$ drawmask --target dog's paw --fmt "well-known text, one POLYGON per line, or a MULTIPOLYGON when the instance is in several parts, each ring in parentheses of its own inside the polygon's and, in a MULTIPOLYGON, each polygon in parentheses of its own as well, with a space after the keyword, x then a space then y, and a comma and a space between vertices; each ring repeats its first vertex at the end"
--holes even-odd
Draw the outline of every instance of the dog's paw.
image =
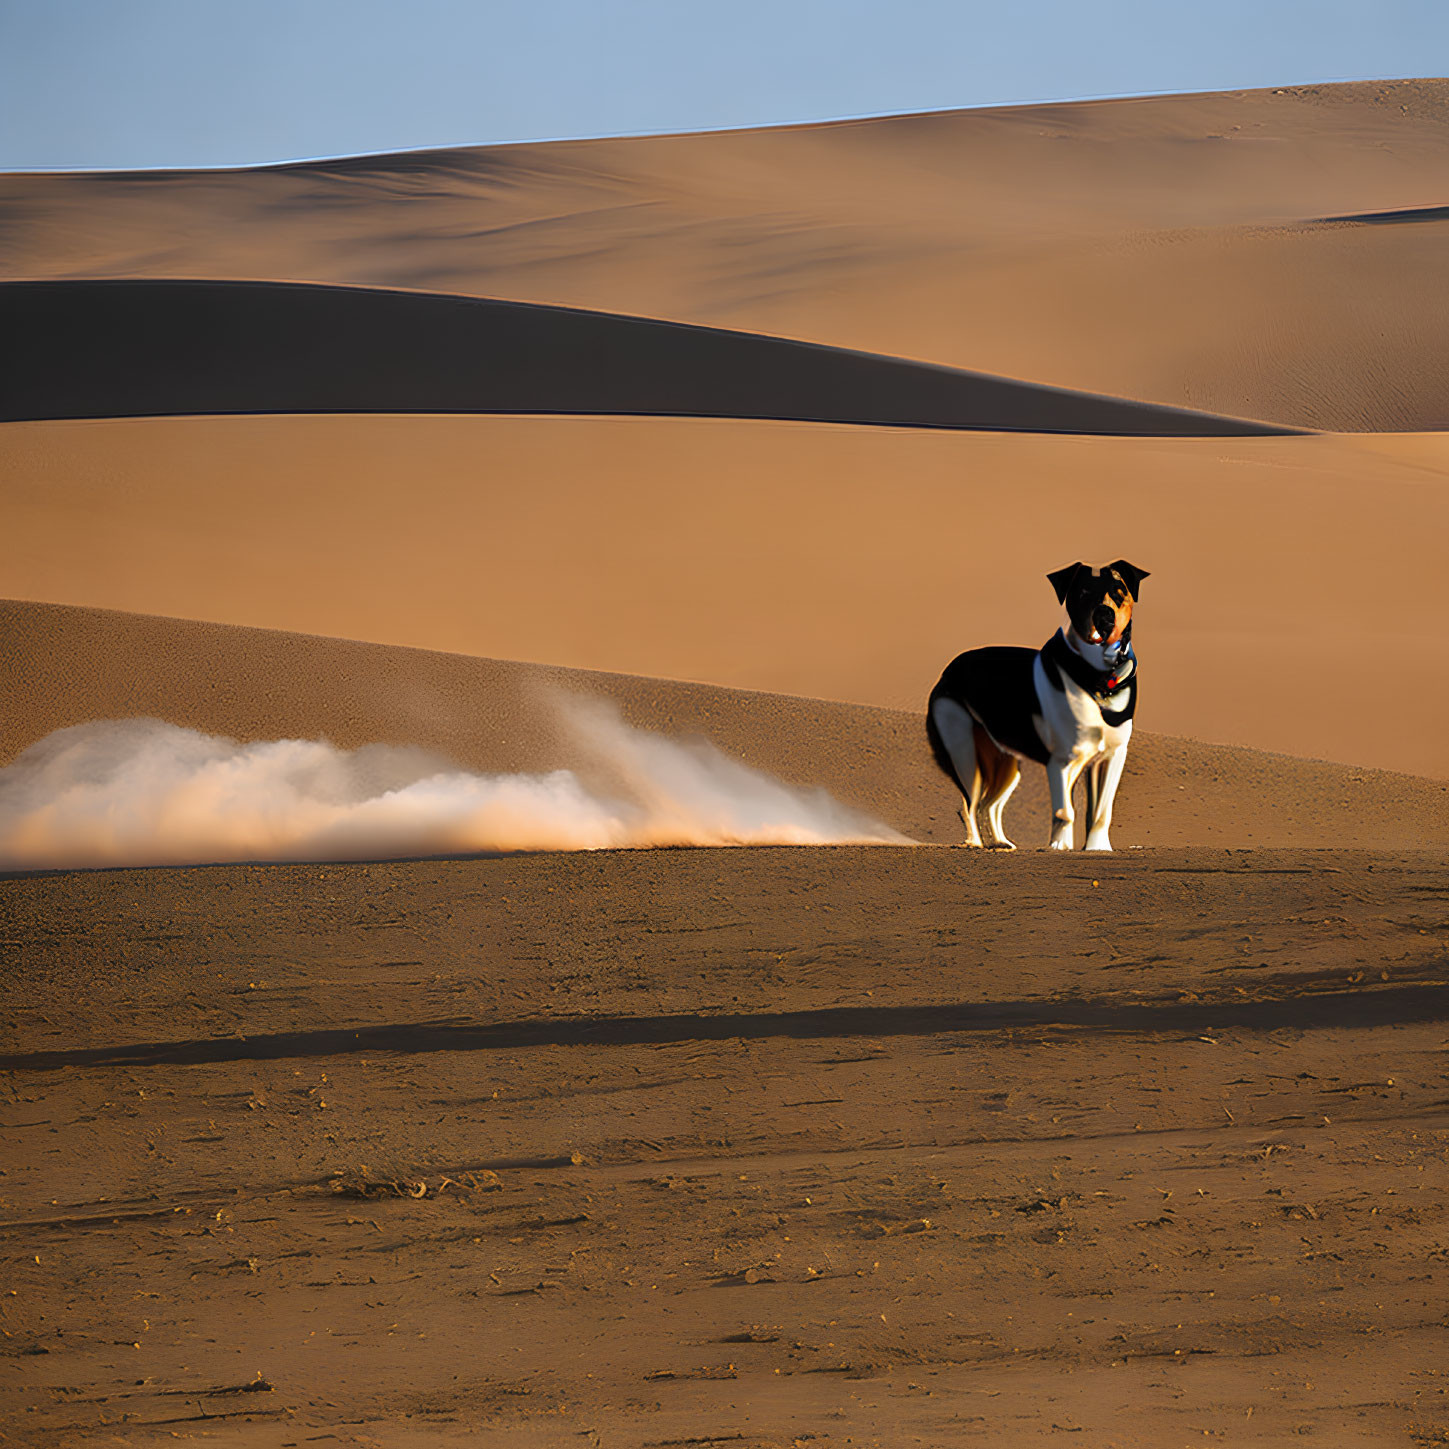
POLYGON ((1017 848, 1014 842, 1006 839, 988 842, 987 848, 996 851, 1008 852, 1015 851, 1017 848))
POLYGON ((1070 834, 1059 836, 1053 836, 1049 843, 1049 848, 1058 851, 1071 851, 1073 848, 1073 842, 1070 834))
POLYGON ((1084 847, 1085 851, 1093 851, 1110 852, 1113 848, 1108 837, 1089 835, 1084 847))

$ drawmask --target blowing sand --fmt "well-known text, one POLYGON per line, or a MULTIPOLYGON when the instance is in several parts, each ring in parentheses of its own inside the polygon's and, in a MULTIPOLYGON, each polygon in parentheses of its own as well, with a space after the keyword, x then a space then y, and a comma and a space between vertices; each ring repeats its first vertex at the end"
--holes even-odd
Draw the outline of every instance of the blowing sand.
POLYGON ((909 844, 903 835, 837 803, 824 792, 794 790, 728 757, 704 740, 686 742, 629 728, 601 701, 563 697, 555 708, 575 750, 614 786, 591 789, 575 768, 539 773, 473 774, 418 749, 374 744, 344 752, 324 740, 277 739, 246 743, 148 718, 94 720, 58 731, 29 747, 0 776, 0 869, 20 870, 258 860, 354 860, 436 855, 699 846, 909 844))
MULTIPOLYGON (((732 393, 727 417, 241 415, 0 424, 0 834, 12 852, 0 877, 0 1433, 23 1444, 683 1445, 1184 1444, 1424 1445, 1449 1439, 1446 1292, 1449 767, 1443 601, 1449 320, 1443 244, 1449 82, 1413 81, 939 115, 734 134, 474 149, 224 173, 0 177, 0 282, 56 282, 97 367, 48 375, 120 412, 122 395, 195 385, 217 409, 374 406, 368 364, 255 400, 274 350, 230 347, 185 308, 106 331, 96 278, 345 284, 518 302, 581 309, 615 377, 574 356, 572 381, 666 397, 660 323, 727 328, 802 343, 881 353, 865 386, 913 404, 919 362, 1016 379, 988 395, 1025 413, 896 428, 814 372, 734 378, 715 339, 688 332, 690 356, 732 393), (1137 627, 1143 699, 1108 856, 967 853, 919 711, 943 663, 974 643, 1040 643, 1058 625, 1047 570, 1125 556, 1150 571, 1137 627), (1119 420, 1159 403, 1323 432, 1297 436, 1057 437, 1056 387, 1102 394, 1119 420)), ((451 379, 427 330, 389 377, 432 408, 451 379)), ((1047 835, 1042 772, 1031 769, 1006 821, 1024 847, 1047 835)), ((463 306, 410 297, 409 317, 463 306)), ((509 381, 495 357, 466 381, 509 381)))

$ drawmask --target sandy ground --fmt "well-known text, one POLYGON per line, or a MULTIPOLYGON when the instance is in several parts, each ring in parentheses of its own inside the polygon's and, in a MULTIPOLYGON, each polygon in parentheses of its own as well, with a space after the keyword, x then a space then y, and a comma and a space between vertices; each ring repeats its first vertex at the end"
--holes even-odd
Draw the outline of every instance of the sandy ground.
POLYGON ((1446 1362, 1446 921, 1443 854, 1165 851, 1100 859, 884 849, 648 852, 381 865, 83 873, 0 882, 5 920, 4 1414, 11 1442, 295 1444, 1019 1444, 1081 1434, 1081 1444, 1430 1444, 1449 1433, 1446 1362))

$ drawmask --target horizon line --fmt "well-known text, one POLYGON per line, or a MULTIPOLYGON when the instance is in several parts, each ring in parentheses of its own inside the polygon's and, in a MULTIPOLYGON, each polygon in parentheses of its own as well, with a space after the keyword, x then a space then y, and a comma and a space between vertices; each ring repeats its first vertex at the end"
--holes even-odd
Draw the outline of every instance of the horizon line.
POLYGON ((1074 106, 1101 103, 1299 91, 1314 86, 1447 82, 1449 77, 1413 74, 1356 76, 1287 81, 1278 85, 1230 86, 1221 89, 1105 92, 1050 99, 1028 99, 905 110, 888 109, 793 121, 771 121, 728 126, 708 126, 636 131, 608 131, 543 136, 501 141, 446 141, 392 149, 318 153, 272 160, 203 165, 19 167, 0 166, 0 176, 179 174, 220 174, 285 169, 335 162, 432 154, 436 152, 492 149, 615 140, 651 140, 693 136, 745 134, 760 131, 802 130, 885 120, 979 112, 1074 106))

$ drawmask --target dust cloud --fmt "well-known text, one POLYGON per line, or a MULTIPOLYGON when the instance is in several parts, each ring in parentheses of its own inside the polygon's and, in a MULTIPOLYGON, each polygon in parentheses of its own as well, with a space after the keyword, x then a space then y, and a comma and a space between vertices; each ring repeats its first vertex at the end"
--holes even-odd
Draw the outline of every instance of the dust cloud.
POLYGON ((262 860, 342 860, 499 851, 558 851, 665 846, 907 844, 907 837, 835 801, 823 790, 792 787, 723 754, 706 740, 662 736, 631 727, 611 707, 592 700, 568 700, 558 706, 582 756, 609 780, 606 791, 567 768, 540 774, 478 774, 418 749, 377 744, 347 751, 316 739, 242 742, 146 718, 96 721, 60 729, 27 748, 0 772, 0 869, 18 870, 262 860))

